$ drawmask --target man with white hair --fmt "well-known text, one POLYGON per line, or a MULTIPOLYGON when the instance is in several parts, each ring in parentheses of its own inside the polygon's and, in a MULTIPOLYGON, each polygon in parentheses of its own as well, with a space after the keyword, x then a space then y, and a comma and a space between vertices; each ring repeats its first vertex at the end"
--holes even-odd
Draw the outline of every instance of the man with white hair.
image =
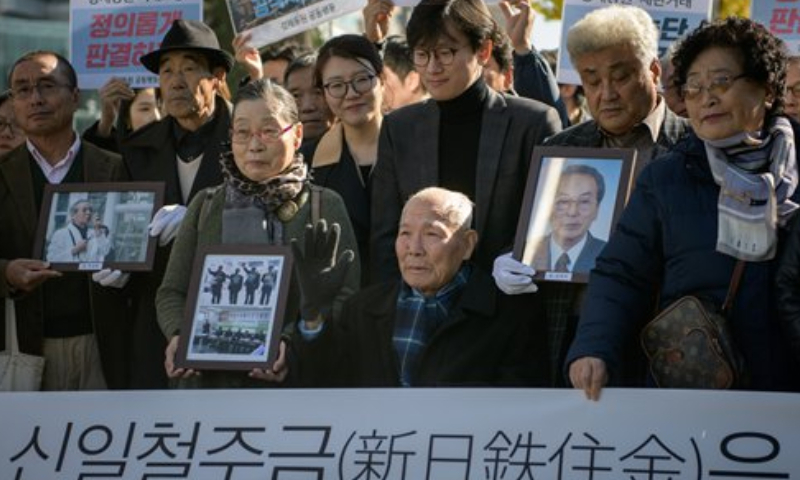
POLYGON ((299 385, 315 387, 359 386, 379 387, 526 385, 545 385, 545 359, 542 336, 532 334, 530 327, 534 322, 521 312, 520 297, 503 296, 494 288, 490 277, 469 261, 478 240, 478 233, 471 227, 473 207, 466 195, 436 187, 424 189, 412 196, 404 206, 394 247, 403 280, 370 286, 347 299, 338 323, 300 321, 292 349, 297 355, 289 375, 299 385))
MULTIPOLYGON (((545 142, 546 146, 596 147, 607 148, 636 148, 636 175, 657 156, 666 152, 681 139, 689 128, 688 121, 679 117, 669 110, 663 97, 658 93, 661 67, 658 55, 658 32, 649 14, 642 8, 616 5, 592 11, 569 29, 567 40, 567 48, 572 63, 580 76, 592 119, 569 128, 551 137, 545 142)), ((543 296, 548 328, 548 344, 551 349, 551 363, 556 370, 553 376, 558 387, 563 385, 562 376, 557 373, 562 364, 574 333, 584 287, 577 284, 565 283, 542 284, 538 295, 543 296)), ((532 281, 533 269, 512 258, 508 254, 495 259, 494 275, 499 288, 510 295, 536 291, 538 287, 532 281)))

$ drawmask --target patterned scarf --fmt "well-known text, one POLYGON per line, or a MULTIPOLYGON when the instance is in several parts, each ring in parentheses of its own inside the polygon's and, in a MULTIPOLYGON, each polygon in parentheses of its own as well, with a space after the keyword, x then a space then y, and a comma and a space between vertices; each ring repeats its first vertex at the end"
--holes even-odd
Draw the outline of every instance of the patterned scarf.
POLYGON ((297 154, 290 165, 281 173, 262 182, 256 182, 243 175, 236 165, 231 150, 227 149, 221 156, 220 161, 225 184, 225 205, 223 213, 223 243, 235 243, 239 244, 254 243, 283 244, 283 223, 289 221, 303 205, 307 196, 304 188, 308 180, 307 167, 301 154, 297 154))
POLYGON ((764 132, 764 138, 756 138, 746 132, 721 140, 704 140, 710 166, 715 182, 719 185, 717 251, 745 261, 760 261, 772 259, 775 255, 777 244, 777 225, 784 225, 797 209, 798 205, 790 199, 796 189, 798 181, 794 135, 789 121, 784 117, 776 117, 764 132))

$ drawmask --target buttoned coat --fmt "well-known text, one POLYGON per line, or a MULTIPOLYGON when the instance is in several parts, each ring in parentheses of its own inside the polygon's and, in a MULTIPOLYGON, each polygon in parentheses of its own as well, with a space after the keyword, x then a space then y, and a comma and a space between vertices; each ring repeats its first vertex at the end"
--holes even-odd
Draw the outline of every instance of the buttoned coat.
MULTIPOLYGON (((513 242, 533 148, 561 129, 561 122, 555 109, 536 101, 500 94, 489 89, 482 119, 476 170, 475 226, 480 238, 474 258, 475 262, 486 270, 491 270, 494 258, 505 249, 510 249, 513 242)), ((436 101, 429 100, 393 111, 384 120, 380 133, 378 159, 372 178, 371 246, 372 250, 373 280, 399 279, 394 245, 398 224, 405 201, 416 192, 426 187, 439 186, 439 133, 440 111, 436 101)))
MULTIPOLYGON (((26 147, 22 145, 0 159, 0 232, 0 272, 5 272, 10 261, 19 258, 37 258, 32 247, 36 233, 39 215, 34 191, 32 168, 38 168, 26 147)), ((127 345, 130 323, 125 314, 129 309, 128 298, 124 290, 99 286, 96 282, 90 282, 91 317, 99 349, 104 376, 109 388, 123 388, 127 386, 128 350, 127 345)), ((0 284, 0 296, 15 298, 20 351, 41 356, 44 336, 43 296, 40 288, 28 294, 13 294, 4 280, 0 284)), ((87 142, 82 142, 79 152, 83 163, 83 179, 89 183, 126 181, 128 177, 119 155, 102 150, 87 142)), ((4 344, 4 327, 0 332, 4 344)), ((5 326, 4 311, 0 315, 5 326)))

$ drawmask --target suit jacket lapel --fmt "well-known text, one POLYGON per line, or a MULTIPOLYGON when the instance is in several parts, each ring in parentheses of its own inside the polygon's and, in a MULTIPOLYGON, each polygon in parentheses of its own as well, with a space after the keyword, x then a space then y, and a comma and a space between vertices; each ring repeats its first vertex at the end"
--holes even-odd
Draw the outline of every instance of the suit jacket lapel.
MULTIPOLYGON (((487 105, 482 118, 476 173, 476 196, 474 200, 477 205, 491 206, 497 173, 503 151, 504 140, 510 119, 505 113, 506 107, 505 101, 501 95, 489 90, 487 105)), ((477 208, 476 229, 481 232, 486 222, 489 208, 477 208)))
POLYGON ((10 192, 11 201, 16 203, 16 209, 19 213, 19 220, 26 233, 30 238, 34 238, 36 226, 33 219, 38 218, 32 185, 32 178, 30 170, 32 160, 27 148, 23 145, 10 154, 6 161, 0 164, 10 192))
POLYGON ((96 153, 91 145, 84 142, 78 154, 82 156, 84 172, 83 173, 83 177, 86 182, 108 182, 111 177, 111 168, 108 162, 102 161, 96 156, 96 153))

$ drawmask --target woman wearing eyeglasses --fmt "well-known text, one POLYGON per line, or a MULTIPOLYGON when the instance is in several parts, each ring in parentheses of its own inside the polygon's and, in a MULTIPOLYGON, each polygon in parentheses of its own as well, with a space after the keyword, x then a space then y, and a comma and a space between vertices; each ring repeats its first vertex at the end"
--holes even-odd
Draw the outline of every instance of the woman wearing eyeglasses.
POLYGON ((9 92, 2 92, 0 95, 0 156, 14 149, 25 142, 25 137, 16 122, 14 117, 13 108, 9 92))
MULTIPOLYGON (((256 370, 246 373, 203 372, 203 376, 196 376, 194 371, 175 368, 174 359, 195 255, 199 246, 218 244, 258 244, 287 245, 296 240, 302 252, 308 235, 319 233, 306 229, 315 215, 326 221, 329 232, 340 228, 338 252, 325 266, 332 270, 344 267, 343 281, 330 288, 332 304, 324 302, 325 298, 301 296, 299 288, 308 293, 296 274, 290 289, 285 323, 292 323, 302 312, 302 318, 308 321, 317 320, 316 315, 331 315, 335 318, 343 300, 359 288, 360 268, 358 257, 345 251, 356 252, 357 247, 347 213, 340 197, 332 191, 310 185, 306 164, 297 152, 303 135, 296 104, 289 91, 267 80, 257 80, 240 88, 234 101, 231 134, 231 147, 220 158, 224 180, 223 184, 195 196, 181 225, 156 302, 159 325, 169 340, 165 364, 168 377, 182 379, 181 387, 234 387, 264 385, 259 380, 278 380, 282 374, 279 370, 256 370), (319 200, 318 208, 313 205, 319 200)), ((296 266, 302 260, 295 257, 296 266)), ((313 293, 321 294, 319 287, 313 293)))
POLYGON ((588 398, 597 399, 603 385, 618 385, 619 353, 635 342, 647 319, 685 295, 693 295, 722 306, 738 260, 744 261, 744 269, 728 319, 736 345, 744 360, 745 373, 734 388, 758 390, 800 391, 800 368, 788 357, 788 341, 779 328, 777 310, 779 304, 774 287, 777 254, 784 246, 786 222, 797 213, 797 132, 782 113, 786 58, 782 42, 753 20, 733 18, 703 24, 680 43, 673 58, 676 75, 694 132, 659 160, 646 167, 610 240, 593 269, 576 336, 566 360, 572 385, 585 391, 588 398))
MULTIPOLYGON (((378 141, 383 116, 381 111, 383 80, 383 63, 380 55, 373 43, 361 35, 343 35, 331 39, 322 46, 319 52, 315 69, 316 82, 323 90, 325 101, 337 121, 319 141, 313 153, 312 166, 314 183, 333 190, 342 196, 349 213, 358 244, 361 261, 365 266, 369 261, 370 195, 371 175, 377 159, 378 141)), ((366 267, 362 273, 362 284, 367 284, 366 267)))

